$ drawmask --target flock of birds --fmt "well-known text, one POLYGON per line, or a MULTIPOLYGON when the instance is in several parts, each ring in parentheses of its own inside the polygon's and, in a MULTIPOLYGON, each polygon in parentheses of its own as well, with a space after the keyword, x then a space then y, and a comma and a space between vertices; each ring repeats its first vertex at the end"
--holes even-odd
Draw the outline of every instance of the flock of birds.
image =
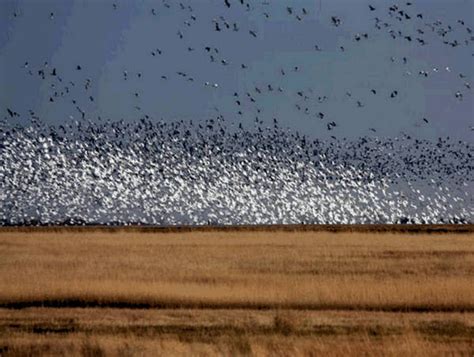
MULTIPOLYGON (((331 102, 333 94, 307 89, 286 89, 284 78, 305 72, 303 66, 282 67, 270 83, 258 83, 244 91, 233 90, 234 114, 231 118, 217 107, 212 118, 193 121, 156 121, 156 113, 148 112, 135 102, 136 120, 130 123, 95 116, 87 109, 98 101, 91 90, 96 84, 82 63, 72 63, 68 71, 45 61, 40 68, 26 60, 22 66, 26 74, 45 82, 49 90, 48 105, 67 103, 72 108, 70 118, 58 125, 48 125, 34 109, 6 107, 4 119, 0 124, 0 225, 45 224, 146 224, 165 225, 188 224, 359 223, 472 223, 474 215, 473 145, 441 137, 436 141, 422 140, 406 134, 391 138, 380 138, 369 135, 378 131, 368 126, 367 135, 355 140, 346 140, 335 133, 340 124, 323 103, 331 102), (267 118, 263 97, 284 94, 299 114, 322 122, 324 130, 331 131, 331 140, 316 140, 280 125, 281 119, 276 117, 267 118), (254 122, 251 126, 237 120, 244 115, 252 116, 254 122), (74 71, 74 79, 67 76, 74 71), (26 117, 28 124, 20 124, 26 117)), ((430 20, 426 14, 415 12, 410 1, 383 8, 369 3, 366 10, 374 14, 374 33, 362 32, 353 35, 352 44, 368 41, 377 33, 421 47, 429 46, 432 41, 438 41, 449 48, 472 47, 474 40, 471 27, 462 19, 452 24, 430 20)), ((204 55, 214 65, 246 71, 251 64, 235 62, 224 55, 222 50, 210 43, 193 46, 186 42, 186 35, 200 19, 193 10, 193 4, 173 3, 163 0, 150 9, 149 16, 155 17, 174 7, 187 15, 175 34, 187 53, 204 55)), ((231 12, 234 8, 270 19, 272 15, 264 1, 257 6, 249 0, 223 0, 221 7, 230 14, 216 17, 209 24, 209 30, 224 35, 227 31, 247 33, 249 40, 261 37, 259 31, 234 21, 231 12)), ((406 68, 403 74, 424 79, 443 71, 457 77, 460 86, 452 91, 452 97, 461 102, 466 95, 472 96, 469 75, 450 68, 412 68, 408 57, 401 56, 390 61, 406 68)), ((370 96, 389 101, 399 97, 403 88, 369 88, 363 99, 358 91, 344 90, 342 97, 354 104, 354 110, 368 105, 364 99, 370 96)), ((177 70, 173 73, 159 74, 161 82, 179 78, 204 90, 220 90, 220 83, 200 78, 200 74, 177 70)), ((285 13, 296 21, 305 21, 311 10, 282 3, 285 13)), ((120 76, 123 83, 146 76, 143 71, 134 68, 123 70, 120 76)), ((331 27, 344 27, 344 18, 334 15, 326 20, 331 27)), ((155 46, 148 51, 151 57, 163 56, 164 50, 155 46)), ((416 125, 430 125, 430 119, 424 116, 416 119, 416 125)), ((143 93, 134 85, 130 96, 139 99, 143 93)), ((312 51, 326 51, 320 44, 312 44, 312 51)), ((344 54, 352 49, 342 45, 336 50, 344 54)), ((120 3, 111 3, 111 11, 120 11, 120 3)), ((55 13, 51 12, 48 19, 55 22, 55 13)), ((19 11, 13 14, 14 19, 22 15, 19 11)))
POLYGON ((473 191, 474 186, 473 163, 474 147, 461 141, 442 139, 436 142, 420 140, 407 136, 384 139, 365 137, 358 140, 318 141, 280 127, 277 122, 270 128, 228 130, 223 118, 197 123, 183 121, 172 123, 142 119, 133 123, 107 121, 99 124, 79 121, 57 126, 47 126, 37 122, 27 127, 1 126, 0 177, 1 188, 0 225, 62 224, 111 224, 196 225, 300 223, 306 224, 379 223, 471 223, 474 216, 473 191))

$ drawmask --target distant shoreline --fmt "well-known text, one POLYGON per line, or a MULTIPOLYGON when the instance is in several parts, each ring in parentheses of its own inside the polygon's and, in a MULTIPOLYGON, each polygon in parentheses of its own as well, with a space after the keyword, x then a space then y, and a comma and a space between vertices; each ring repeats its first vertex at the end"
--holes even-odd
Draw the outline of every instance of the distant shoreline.
POLYGON ((194 226, 190 225, 168 226, 163 226, 132 224, 130 225, 70 225, 32 226, 0 226, 0 233, 13 232, 86 232, 94 231, 113 232, 127 231, 145 233, 166 233, 189 232, 224 232, 247 231, 281 231, 285 232, 289 231, 330 232, 336 233, 349 232, 386 233, 436 233, 440 234, 445 233, 474 233, 474 224, 435 224, 431 225, 405 224, 347 224, 335 225, 299 224, 251 225, 204 225, 194 226))

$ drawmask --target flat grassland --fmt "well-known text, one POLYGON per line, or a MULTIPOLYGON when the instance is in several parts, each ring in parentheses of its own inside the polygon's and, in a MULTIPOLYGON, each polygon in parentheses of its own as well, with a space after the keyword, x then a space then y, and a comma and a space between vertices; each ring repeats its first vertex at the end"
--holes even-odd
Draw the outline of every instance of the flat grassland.
POLYGON ((474 355, 474 232, 463 233, 347 232, 265 230, 144 232, 137 230, 72 230, 50 229, 24 230, 0 229, 0 355, 155 355, 223 354, 228 355, 427 355, 452 353, 470 356, 474 355))

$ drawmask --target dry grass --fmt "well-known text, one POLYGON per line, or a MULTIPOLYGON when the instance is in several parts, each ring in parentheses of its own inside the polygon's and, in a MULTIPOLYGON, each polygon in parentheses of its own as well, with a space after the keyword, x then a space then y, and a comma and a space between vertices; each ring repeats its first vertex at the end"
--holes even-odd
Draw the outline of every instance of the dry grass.
POLYGON ((208 354, 301 355, 321 354, 332 355, 364 354, 373 355, 429 355, 452 352, 469 354, 474 351, 474 334, 473 313, 399 313, 352 311, 238 310, 172 309, 168 310, 144 309, 119 309, 97 308, 92 309, 46 308, 30 308, 22 310, 0 310, 0 350, 6 355, 26 354, 111 355, 152 355, 156 353, 170 355, 208 354))
POLYGON ((94 232, 89 234, 7 233, 0 235, 0 305, 7 306, 15 305, 157 307, 259 308, 344 309, 474 311, 474 247, 472 235, 410 235, 344 233, 338 234, 307 232, 290 233, 284 232, 254 232, 232 233, 214 232, 155 234, 94 232))
POLYGON ((400 355, 405 354, 430 355, 436 352, 460 352, 470 355, 474 350, 474 253, 473 234, 418 234, 335 233, 307 231, 295 232, 233 231, 142 233, 135 231, 46 231, 26 232, 0 231, 0 307, 0 354, 134 355, 139 354, 230 354, 283 355, 334 354, 400 355))

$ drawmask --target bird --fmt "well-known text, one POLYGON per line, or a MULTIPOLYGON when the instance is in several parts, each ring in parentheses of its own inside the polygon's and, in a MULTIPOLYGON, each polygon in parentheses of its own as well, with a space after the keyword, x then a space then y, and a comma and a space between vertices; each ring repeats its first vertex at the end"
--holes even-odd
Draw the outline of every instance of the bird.
POLYGON ((336 16, 332 16, 331 19, 333 25, 337 27, 341 24, 341 22, 340 18, 339 18, 336 16))

